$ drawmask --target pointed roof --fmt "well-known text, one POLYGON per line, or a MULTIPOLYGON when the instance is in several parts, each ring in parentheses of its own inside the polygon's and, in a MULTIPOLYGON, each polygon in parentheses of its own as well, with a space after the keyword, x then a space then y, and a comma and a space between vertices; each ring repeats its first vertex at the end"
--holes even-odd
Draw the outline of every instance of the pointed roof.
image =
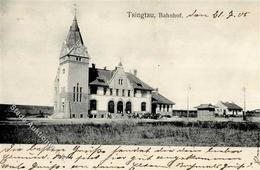
POLYGON ((71 24, 69 32, 66 39, 66 41, 67 47, 71 48, 74 45, 79 43, 80 45, 84 45, 82 37, 80 31, 77 20, 76 15, 73 20, 72 25, 71 24))
POLYGON ((79 28, 76 16, 75 16, 73 20, 72 25, 71 25, 66 39, 62 46, 61 53, 60 57, 62 57, 69 54, 72 55, 87 57, 88 57, 88 55, 86 47, 85 48, 84 43, 80 32, 80 28, 79 28))
POLYGON ((123 65, 121 61, 121 59, 118 65, 118 66, 122 67, 123 65))

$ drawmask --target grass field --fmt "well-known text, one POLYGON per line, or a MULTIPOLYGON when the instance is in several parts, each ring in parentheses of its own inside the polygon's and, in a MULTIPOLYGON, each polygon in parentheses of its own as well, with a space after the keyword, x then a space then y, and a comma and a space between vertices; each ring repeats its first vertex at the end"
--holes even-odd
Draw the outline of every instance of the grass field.
MULTIPOLYGON (((258 134, 260 127, 260 123, 238 122, 177 122, 168 122, 158 121, 152 122, 132 121, 126 120, 116 122, 112 121, 108 123, 95 123, 91 122, 83 124, 35 124, 36 128, 52 143, 59 144, 99 144, 108 145, 112 144, 129 145, 169 145, 180 146, 178 145, 187 146, 210 146, 214 145, 219 146, 242 146, 253 147, 257 146, 258 134)), ((0 124, 0 132, 1 136, 0 141, 2 143, 42 143, 42 141, 27 125, 7 124, 0 124)))

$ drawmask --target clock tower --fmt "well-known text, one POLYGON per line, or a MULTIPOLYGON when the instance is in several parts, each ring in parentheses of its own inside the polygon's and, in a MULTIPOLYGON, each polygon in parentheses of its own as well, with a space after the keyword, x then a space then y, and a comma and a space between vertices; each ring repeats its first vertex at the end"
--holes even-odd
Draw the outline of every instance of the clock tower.
POLYGON ((90 58, 86 46, 85 46, 81 35, 76 16, 75 16, 71 25, 66 39, 63 43, 59 59, 59 65, 56 78, 55 79, 55 83, 54 108, 54 112, 58 117, 63 118, 88 118, 88 102, 89 94, 88 96, 89 66, 89 60, 90 58))

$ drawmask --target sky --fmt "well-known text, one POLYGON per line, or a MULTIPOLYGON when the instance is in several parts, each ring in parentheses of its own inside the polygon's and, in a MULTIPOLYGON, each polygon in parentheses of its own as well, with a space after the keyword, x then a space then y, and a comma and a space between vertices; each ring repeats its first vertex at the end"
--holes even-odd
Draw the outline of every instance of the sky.
POLYGON ((7 103, 37 105, 53 105, 54 81, 58 65, 58 60, 62 44, 66 37, 74 16, 74 2, 78 8, 76 13, 83 40, 91 57, 91 63, 95 63, 98 68, 114 69, 118 64, 121 58, 125 71, 136 69, 138 77, 154 88, 159 88, 159 92, 176 103, 175 109, 187 109, 187 90, 190 85, 189 99, 191 108, 203 103, 210 103, 215 104, 219 101, 232 101, 243 107, 243 93, 242 88, 246 86, 246 106, 249 110, 260 108, 260 55, 259 51, 260 43, 260 22, 259 13, 260 7, 258 1, 221 1, 216 2, 210 1, 126 1, 0 1, 1 18, 0 31, 0 103, 7 103), (148 18, 144 19, 128 17, 127 11, 143 13, 144 12, 159 14, 159 12, 181 13, 185 18, 166 19, 158 18, 148 18), (216 10, 223 11, 225 16, 232 10, 236 15, 240 12, 251 12, 245 17, 232 17, 228 19, 223 18, 213 19, 212 15, 216 10), (203 14, 207 14, 211 17, 186 18, 187 14, 193 13, 194 9, 203 14))

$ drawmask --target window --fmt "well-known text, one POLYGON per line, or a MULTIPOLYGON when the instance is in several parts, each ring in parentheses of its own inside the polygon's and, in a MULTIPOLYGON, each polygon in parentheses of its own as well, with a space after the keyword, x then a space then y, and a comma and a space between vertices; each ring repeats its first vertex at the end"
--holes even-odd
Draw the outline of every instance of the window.
POLYGON ((77 83, 76 90, 76 101, 78 101, 79 93, 79 83, 77 83))
POLYGON ((128 97, 130 97, 131 92, 132 91, 128 90, 128 97))
POLYGON ((96 100, 90 100, 90 110, 96 110, 97 108, 97 104, 96 100))
POLYGON ((146 104, 147 103, 143 102, 141 104, 141 111, 146 111, 146 104))
POLYGON ((63 73, 64 75, 65 73, 65 69, 64 67, 62 71, 63 73))
POLYGON ((83 114, 80 114, 80 118, 83 118, 83 114))
POLYGON ((108 112, 110 113, 114 113, 114 102, 113 101, 109 101, 108 104, 108 112))
POLYGON ((126 113, 131 113, 131 102, 129 100, 126 104, 126 110, 125 108, 126 113))
POLYGON ((119 85, 123 85, 123 79, 119 79, 118 81, 119 85))
POLYGON ((82 87, 79 86, 79 83, 77 83, 77 85, 73 87, 73 102, 81 102, 82 100, 82 87))
POLYGON ((122 89, 122 96, 125 96, 125 91, 126 90, 122 89))
POLYGON ((121 101, 120 100, 117 104, 117 113, 123 113, 123 102, 121 101))
POLYGON ((97 87, 95 86, 91 86, 90 89, 90 93, 93 94, 97 94, 97 87))
POLYGON ((76 87, 74 85, 73 90, 73 102, 77 101, 75 99, 76 91, 76 87))
POLYGON ((63 98, 61 99, 62 103, 62 111, 66 110, 65 109, 65 98, 63 98))
POLYGON ((76 57, 76 61, 81 61, 81 58, 80 57, 76 57))
POLYGON ((102 113, 101 118, 104 118, 104 115, 102 113))
POLYGON ((145 91, 141 91, 141 96, 144 97, 145 97, 147 92, 145 91))
POLYGON ((80 87, 80 93, 79 102, 83 101, 82 100, 82 87, 80 87))
POLYGON ((106 95, 107 89, 105 86, 103 89, 103 95, 106 95))
POLYGON ((75 118, 75 114, 72 114, 72 117, 75 118))
POLYGON ((116 96, 120 95, 119 94, 119 89, 116 89, 116 96))
POLYGON ((110 88, 110 95, 113 95, 113 90, 114 89, 110 88))
POLYGON ((167 112, 169 112, 169 105, 167 105, 167 112))

